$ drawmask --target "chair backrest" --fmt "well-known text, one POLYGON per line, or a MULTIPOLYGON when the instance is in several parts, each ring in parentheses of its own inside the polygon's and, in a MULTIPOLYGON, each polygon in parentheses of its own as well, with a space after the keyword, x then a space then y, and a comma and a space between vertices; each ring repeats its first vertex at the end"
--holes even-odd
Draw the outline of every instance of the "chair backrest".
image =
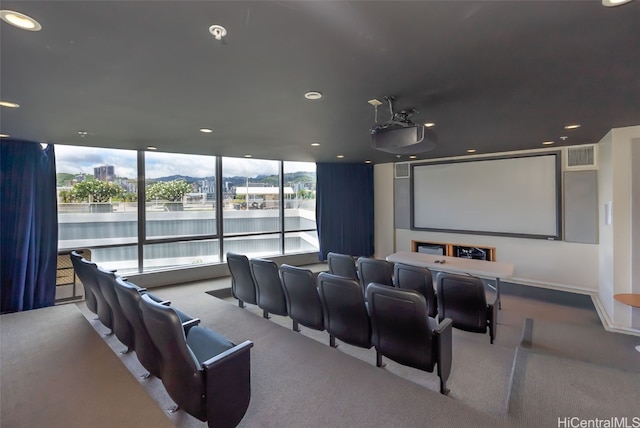
POLYGON ((438 316, 440 320, 447 318, 451 318, 453 323, 453 327, 468 331, 483 333, 487 332, 488 309, 484 287, 482 280, 472 276, 440 272, 437 276, 437 285, 439 313, 438 316))
POLYGON ((287 309, 290 317, 294 320, 305 326, 318 330, 324 330, 324 318, 322 304, 319 297, 316 282, 316 278, 313 272, 307 269, 283 264, 280 268, 281 277, 287 305, 287 309))
POLYGON ((257 258, 249 260, 251 270, 256 285, 257 295, 257 303, 260 308, 269 313, 280 315, 288 315, 286 300, 277 264, 274 261, 257 258))
POLYGON ((437 301, 434 288, 432 272, 426 268, 397 263, 394 267, 394 272, 395 284, 398 288, 417 291, 425 297, 427 304, 427 312, 430 317, 435 318, 437 314, 437 301))
POLYGON ((364 257, 360 257, 357 261, 358 274, 364 291, 369 283, 376 283, 390 286, 394 286, 393 279, 393 265, 385 260, 364 257))
POLYGON ((122 309, 121 305, 118 299, 115 288, 116 276, 113 272, 98 267, 96 271, 99 286, 103 296, 111 310, 112 322, 112 329, 119 341, 128 347, 132 349, 134 344, 134 334, 133 329, 122 309))
POLYGON ((436 341, 432 332, 437 324, 435 320, 428 317, 426 300, 423 295, 416 291, 400 289, 381 284, 371 283, 366 290, 368 305, 372 328, 372 342, 378 352, 398 363, 423 370, 432 371, 437 361, 437 350, 436 341))
POLYGON ((371 348, 371 326, 361 286, 357 280, 323 272, 318 275, 318 290, 323 307, 325 327, 329 334, 349 344, 366 348, 371 348))
POLYGON ((167 392, 178 406, 188 413, 201 420, 206 420, 206 411, 205 400, 201 397, 205 396, 205 384, 204 377, 196 357, 187 344, 186 337, 179 316, 172 307, 162 305, 154 301, 148 295, 142 295, 140 306, 143 319, 152 340, 158 351, 160 358, 161 380, 167 392))
POLYGON ((357 270, 354 258, 349 255, 331 252, 327 254, 327 261, 328 265, 329 273, 351 279, 358 279, 357 270))
POLYGON ((248 258, 244 255, 229 252, 226 254, 228 267, 232 278, 232 294, 238 299, 244 302, 252 304, 257 304, 256 286, 252 275, 248 258))
POLYGON ((160 378, 160 358, 157 350, 150 336, 143 319, 140 306, 141 296, 139 289, 134 285, 118 277, 115 284, 115 290, 124 313, 133 329, 134 337, 133 343, 137 358, 144 368, 153 376, 160 378))
POLYGON ((80 260, 79 271, 85 274, 87 278, 87 283, 93 284, 92 285, 93 292, 96 299, 97 309, 96 313, 100 322, 107 328, 112 329, 113 327, 111 308, 107 302, 102 292, 98 279, 98 265, 83 258, 80 260))
POLYGON ((98 311, 97 300, 94 289, 97 287, 96 279, 90 273, 87 266, 81 262, 86 259, 76 251, 71 251, 70 257, 75 273, 78 277, 84 288, 85 302, 88 309, 96 315, 98 311))

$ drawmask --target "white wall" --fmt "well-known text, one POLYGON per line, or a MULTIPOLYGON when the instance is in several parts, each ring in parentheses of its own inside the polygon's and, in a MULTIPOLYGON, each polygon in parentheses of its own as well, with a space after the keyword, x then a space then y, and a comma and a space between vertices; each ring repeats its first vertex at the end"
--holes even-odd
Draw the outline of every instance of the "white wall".
POLYGON ((631 147, 640 143, 640 126, 612 129, 599 143, 601 164, 598 185, 600 208, 603 212, 605 203, 612 202, 612 222, 608 226, 602 218, 599 227, 599 299, 606 313, 607 321, 615 328, 625 329, 630 328, 638 329, 640 326, 633 324, 632 311, 640 311, 615 301, 613 295, 619 293, 633 293, 634 289, 632 278, 634 253, 638 251, 639 242, 634 242, 632 199, 640 197, 640 183, 633 183, 633 170, 640 167, 639 151, 631 147))
POLYGON ((531 239, 478 235, 473 235, 415 231, 399 229, 396 232, 396 251, 411 251, 411 240, 442 242, 475 246, 496 247, 496 261, 514 264, 514 277, 508 281, 531 285, 564 289, 580 292, 596 292, 598 288, 598 245, 588 244, 569 243, 564 241, 550 241, 539 239, 531 239))

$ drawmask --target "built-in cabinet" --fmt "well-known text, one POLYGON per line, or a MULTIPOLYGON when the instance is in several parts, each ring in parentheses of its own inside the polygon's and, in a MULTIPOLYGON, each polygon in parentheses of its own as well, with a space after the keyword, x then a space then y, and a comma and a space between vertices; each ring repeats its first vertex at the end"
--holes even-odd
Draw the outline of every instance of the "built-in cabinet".
POLYGON ((492 261, 496 261, 496 252, 495 247, 478 246, 469 244, 447 243, 441 242, 423 241, 411 240, 411 248, 413 252, 417 252, 454 257, 459 257, 473 259, 492 261))

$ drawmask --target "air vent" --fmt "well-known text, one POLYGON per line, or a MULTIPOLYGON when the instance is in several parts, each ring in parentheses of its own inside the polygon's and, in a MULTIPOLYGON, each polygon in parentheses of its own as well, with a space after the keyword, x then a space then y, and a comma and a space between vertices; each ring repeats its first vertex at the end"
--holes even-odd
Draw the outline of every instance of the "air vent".
POLYGON ((409 162, 404 162, 402 163, 396 163, 395 166, 395 171, 394 175, 396 179, 403 178, 409 178, 410 174, 410 169, 409 162))
POLYGON ((595 145, 584 145, 582 146, 568 147, 566 155, 566 170, 580 170, 597 169, 597 151, 595 145))

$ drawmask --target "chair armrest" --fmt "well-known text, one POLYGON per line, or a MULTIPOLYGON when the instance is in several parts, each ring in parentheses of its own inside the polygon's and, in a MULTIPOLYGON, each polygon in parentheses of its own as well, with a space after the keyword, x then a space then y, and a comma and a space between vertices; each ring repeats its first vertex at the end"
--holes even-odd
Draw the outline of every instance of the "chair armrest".
POLYGON ((199 324, 201 320, 198 318, 193 318, 193 319, 183 322, 182 325, 185 330, 186 331, 192 327, 197 325, 199 324))
MULTIPOLYGON (((435 337, 436 347, 437 369, 438 375, 441 380, 441 385, 445 384, 449 377, 451 371, 452 361, 452 320, 449 318, 444 318, 433 331, 435 337)), ((448 392, 440 390, 441 393, 445 394, 448 392)))
POLYGON ((243 419, 249 404, 251 395, 250 356, 250 350, 253 346, 252 341, 246 341, 222 353, 217 355, 202 363, 206 378, 206 396, 207 418, 209 426, 223 427, 235 427, 243 419))

